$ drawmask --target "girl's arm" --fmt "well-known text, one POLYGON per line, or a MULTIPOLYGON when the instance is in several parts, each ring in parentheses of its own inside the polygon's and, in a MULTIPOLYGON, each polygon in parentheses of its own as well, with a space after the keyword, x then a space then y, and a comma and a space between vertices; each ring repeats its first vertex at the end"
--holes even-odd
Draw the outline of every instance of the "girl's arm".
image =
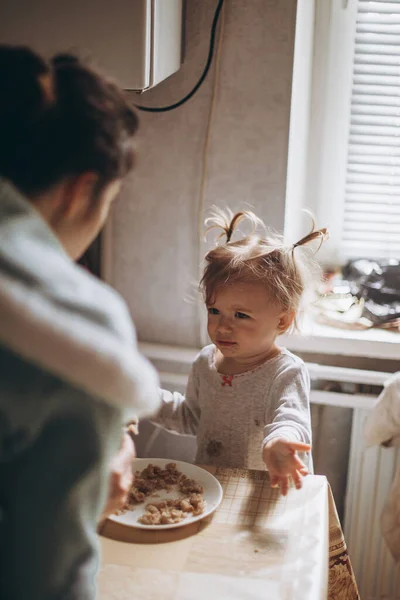
POLYGON ((152 420, 152 422, 167 429, 181 434, 196 435, 201 413, 199 402, 198 393, 199 387, 198 382, 198 378, 193 367, 189 375, 185 396, 177 392, 172 392, 165 390, 160 390, 160 396, 162 403, 160 410, 152 420))
POLYGON ((273 415, 272 422, 267 423, 264 429, 264 445, 276 437, 284 438, 294 442, 299 442, 311 444, 311 423, 309 399, 310 381, 308 373, 304 363, 296 363, 283 369, 277 376, 272 386, 269 398, 273 408, 273 415))
POLYGON ((279 373, 273 385, 269 399, 273 406, 273 418, 272 423, 267 424, 264 429, 265 437, 263 443, 263 459, 270 474, 271 486, 280 488, 282 494, 287 495, 290 477, 297 488, 302 488, 302 477, 312 471, 312 458, 305 453, 311 451, 311 422, 309 404, 309 377, 305 365, 301 363, 287 367, 279 373))

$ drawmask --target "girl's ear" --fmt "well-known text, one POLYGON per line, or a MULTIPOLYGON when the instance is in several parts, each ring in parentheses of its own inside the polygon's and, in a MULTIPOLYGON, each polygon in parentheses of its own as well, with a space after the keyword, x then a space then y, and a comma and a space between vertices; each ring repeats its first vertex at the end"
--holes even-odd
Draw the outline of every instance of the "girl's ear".
POLYGON ((278 330, 281 335, 282 334, 289 329, 293 322, 294 321, 295 313, 294 311, 286 311, 282 313, 281 314, 279 318, 278 326, 278 330))

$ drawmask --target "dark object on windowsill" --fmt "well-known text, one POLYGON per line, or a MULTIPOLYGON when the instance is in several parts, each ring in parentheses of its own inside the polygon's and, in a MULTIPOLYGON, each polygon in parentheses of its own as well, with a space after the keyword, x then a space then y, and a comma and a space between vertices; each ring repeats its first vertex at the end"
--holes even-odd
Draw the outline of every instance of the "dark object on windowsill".
POLYGON ((400 261, 396 259, 373 261, 371 260, 361 259, 359 260, 349 261, 343 270, 343 279, 349 282, 351 294, 359 299, 364 301, 362 316, 370 320, 375 326, 388 323, 392 321, 400 319, 400 261))
POLYGON ((329 293, 323 293, 314 306, 318 310, 317 321, 326 324, 339 328, 356 329, 382 328, 396 332, 400 332, 400 261, 396 259, 375 261, 364 259, 348 261, 340 277, 332 277, 327 281, 326 288, 329 293))

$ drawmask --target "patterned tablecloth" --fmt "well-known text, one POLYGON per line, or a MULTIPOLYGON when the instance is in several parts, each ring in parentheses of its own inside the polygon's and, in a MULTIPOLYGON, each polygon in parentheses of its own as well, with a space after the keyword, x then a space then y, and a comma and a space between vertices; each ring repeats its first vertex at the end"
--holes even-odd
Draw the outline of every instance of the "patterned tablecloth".
POLYGON ((102 564, 99 576, 99 600, 171 600, 224 599, 269 600, 357 600, 359 596, 346 546, 330 488, 325 477, 308 475, 301 491, 291 489, 286 497, 280 496, 279 491, 270 487, 267 472, 205 467, 220 480, 224 493, 223 502, 213 516, 202 521, 171 530, 145 531, 108 521, 101 527, 102 564))

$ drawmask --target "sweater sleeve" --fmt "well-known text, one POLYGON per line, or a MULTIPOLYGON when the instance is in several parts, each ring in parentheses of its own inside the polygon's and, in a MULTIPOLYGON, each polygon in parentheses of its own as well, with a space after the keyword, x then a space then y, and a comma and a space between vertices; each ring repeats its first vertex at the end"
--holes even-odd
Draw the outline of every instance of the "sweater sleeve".
POLYGON ((200 407, 198 394, 199 390, 198 377, 196 373, 195 364, 193 366, 189 376, 185 395, 175 392, 160 389, 161 408, 152 420, 152 422, 163 427, 168 430, 187 435, 196 435, 199 423, 201 411, 200 407))
POLYGON ((295 441, 311 444, 311 423, 309 401, 310 382, 308 373, 304 363, 296 363, 287 366, 278 374, 272 386, 269 398, 269 407, 268 411, 271 415, 271 405, 273 417, 272 422, 266 421, 266 425, 264 429, 264 435, 263 446, 273 438, 280 437, 295 441))

